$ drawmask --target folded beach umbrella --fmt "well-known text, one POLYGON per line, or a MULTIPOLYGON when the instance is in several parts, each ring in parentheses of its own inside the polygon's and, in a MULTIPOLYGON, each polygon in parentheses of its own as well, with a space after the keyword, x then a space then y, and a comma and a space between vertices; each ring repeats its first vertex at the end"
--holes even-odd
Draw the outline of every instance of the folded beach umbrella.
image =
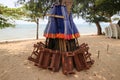
POLYGON ((67 6, 61 5, 54 5, 51 9, 49 14, 54 15, 60 16, 64 16, 64 18, 54 17, 55 16, 50 16, 49 19, 48 23, 44 32, 44 36, 47 38, 59 38, 68 40, 78 38, 80 36, 75 24, 74 24, 71 12, 68 16, 68 13, 66 7, 67 6))

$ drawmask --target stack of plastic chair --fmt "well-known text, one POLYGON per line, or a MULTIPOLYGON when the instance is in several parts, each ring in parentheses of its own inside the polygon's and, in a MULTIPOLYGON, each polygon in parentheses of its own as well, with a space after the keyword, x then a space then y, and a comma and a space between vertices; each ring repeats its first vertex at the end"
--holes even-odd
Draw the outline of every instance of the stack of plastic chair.
POLYGON ((117 24, 110 24, 109 26, 105 28, 105 36, 109 38, 116 38, 116 39, 120 38, 120 26, 117 24))
POLYGON ((120 40, 120 27, 117 23, 116 25, 118 32, 118 37, 120 40))
POLYGON ((109 26, 105 28, 105 36, 109 38, 112 38, 112 34, 113 32, 111 27, 109 26))
POLYGON ((118 25, 119 24, 111 24, 110 26, 112 33, 112 38, 116 38, 116 39, 120 38, 119 33, 120 35, 119 31, 120 33, 120 29, 118 25))
POLYGON ((109 34, 108 31, 109 33, 108 27, 109 26, 105 27, 105 35, 107 38, 109 34))

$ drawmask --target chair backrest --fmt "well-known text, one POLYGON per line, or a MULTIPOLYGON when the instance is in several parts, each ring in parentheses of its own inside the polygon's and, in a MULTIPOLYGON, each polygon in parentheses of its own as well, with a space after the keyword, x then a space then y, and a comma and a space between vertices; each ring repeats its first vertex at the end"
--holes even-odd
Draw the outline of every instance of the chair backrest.
POLYGON ((119 28, 120 26, 120 19, 117 24, 118 24, 119 28))
POLYGON ((119 24, 111 24, 110 26, 112 33, 112 37, 116 38, 117 40, 119 37, 120 32, 119 34, 120 30, 120 29, 118 25, 119 24))
POLYGON ((109 35, 108 31, 109 33, 108 29, 108 25, 106 28, 105 26, 105 36, 108 37, 109 35))
POLYGON ((120 40, 120 26, 117 24, 116 23, 116 27, 118 31, 118 37, 120 40))

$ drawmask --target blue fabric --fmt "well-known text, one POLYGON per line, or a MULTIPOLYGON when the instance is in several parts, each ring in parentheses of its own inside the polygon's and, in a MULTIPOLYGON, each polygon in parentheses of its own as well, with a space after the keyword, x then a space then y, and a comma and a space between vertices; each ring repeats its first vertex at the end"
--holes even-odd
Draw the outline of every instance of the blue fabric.
MULTIPOLYGON (((56 25, 57 27, 56 22, 56 21, 54 17, 49 17, 47 26, 44 32, 44 33, 48 33, 55 34, 58 32, 56 31, 57 29, 56 25)), ((54 6, 50 11, 49 13, 51 14, 55 14, 56 8, 54 6)))
POLYGON ((69 17, 66 7, 62 7, 62 12, 64 17, 64 21, 65 31, 65 35, 71 35, 72 33, 72 31, 70 23, 69 17))
MULTIPOLYGON (((61 18, 55 18, 56 20, 57 27, 56 25, 57 29, 57 33, 63 33, 64 35, 64 20, 61 18)), ((61 5, 57 5, 59 6, 55 6, 56 8, 55 14, 61 16, 63 15, 61 9, 61 5)))
POLYGON ((61 33, 59 34, 64 34, 65 36, 68 35, 73 35, 77 33, 79 33, 76 27, 76 26, 73 21, 72 15, 71 12, 69 16, 66 8, 66 7, 62 5, 55 5, 51 8, 50 13, 51 14, 56 14, 54 15, 64 16, 64 19, 60 18, 53 17, 49 17, 49 19, 48 23, 44 32, 44 34, 53 34, 53 35, 58 34, 61 33))
POLYGON ((70 14, 69 19, 71 27, 73 31, 73 34, 78 33, 78 29, 76 27, 75 23, 73 21, 72 14, 70 14))

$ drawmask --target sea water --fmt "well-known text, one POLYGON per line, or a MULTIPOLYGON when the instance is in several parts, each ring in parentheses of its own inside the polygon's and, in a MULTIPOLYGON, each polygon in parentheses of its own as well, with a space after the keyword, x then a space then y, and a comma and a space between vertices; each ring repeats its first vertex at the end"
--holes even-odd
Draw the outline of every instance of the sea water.
MULTIPOLYGON (((26 24, 22 23, 24 24, 20 23, 22 24, 16 24, 16 25, 13 29, 13 27, 6 28, 4 29, 0 29, 0 41, 16 40, 20 40, 31 39, 36 39, 36 26, 38 26, 34 23, 32 24, 26 23, 28 24, 24 23, 26 24)), ((75 23, 80 34, 81 35, 90 35, 97 34, 97 28, 95 24, 84 23, 80 24, 81 23, 75 23)), ((43 23, 39 25, 39 38, 44 38, 43 34, 46 26, 46 22, 44 25, 43 23)), ((106 24, 102 24, 101 27, 102 27, 102 31, 104 32, 104 28, 108 25, 106 24)))

